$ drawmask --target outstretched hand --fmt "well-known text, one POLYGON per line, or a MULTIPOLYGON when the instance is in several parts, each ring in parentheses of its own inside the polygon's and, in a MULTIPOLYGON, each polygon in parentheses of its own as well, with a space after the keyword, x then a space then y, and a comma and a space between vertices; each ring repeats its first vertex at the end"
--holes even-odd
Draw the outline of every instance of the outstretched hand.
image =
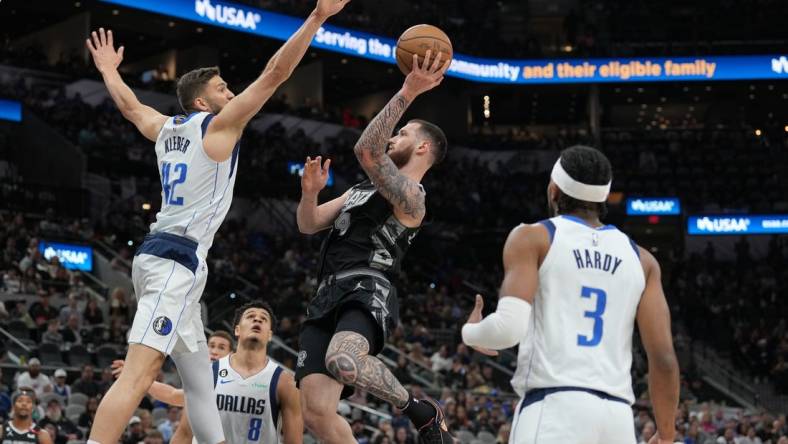
POLYGON ((323 164, 321 155, 313 159, 307 156, 301 180, 302 192, 304 194, 317 194, 326 186, 329 176, 329 171, 331 160, 327 159, 323 164))
POLYGON ((120 46, 116 52, 114 45, 112 30, 105 32, 104 28, 99 28, 98 34, 95 30, 91 34, 92 40, 87 38, 86 44, 93 58, 95 65, 99 71, 103 73, 106 69, 116 69, 123 59, 124 47, 120 46))
POLYGON ((315 13, 319 16, 323 18, 327 18, 332 16, 336 14, 342 10, 351 0, 318 0, 317 5, 315 9, 315 13))
POLYGON ((433 57, 432 50, 427 50, 423 62, 419 65, 419 55, 413 54, 412 70, 406 77, 403 87, 403 92, 408 99, 412 100, 417 96, 436 87, 442 82, 444 75, 450 64, 450 60, 443 60, 444 52, 439 52, 433 57))
MULTIPOLYGON (((484 304, 483 302, 483 298, 479 293, 476 296, 474 308, 468 318, 466 323, 471 324, 475 324, 481 322, 483 318, 482 313, 483 308, 484 304)), ((494 350, 487 349, 482 347, 470 346, 475 350, 482 354, 489 356, 497 356, 498 352, 494 350)))
POLYGON ((115 379, 117 379, 120 375, 123 369, 125 364, 125 360, 114 360, 111 365, 112 373, 115 379))

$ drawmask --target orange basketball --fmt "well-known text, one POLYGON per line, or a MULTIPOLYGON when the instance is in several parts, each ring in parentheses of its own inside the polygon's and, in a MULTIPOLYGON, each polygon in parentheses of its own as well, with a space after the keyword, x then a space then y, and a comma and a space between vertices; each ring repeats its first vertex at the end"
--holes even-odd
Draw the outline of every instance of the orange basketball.
POLYGON ((420 24, 407 29, 398 39, 396 51, 396 58, 398 66, 405 75, 409 74, 412 69, 413 54, 418 54, 419 58, 419 64, 423 63, 425 55, 427 50, 432 50, 432 58, 439 52, 443 52, 443 56, 442 60, 450 60, 453 56, 453 49, 452 44, 448 36, 440 29, 434 26, 426 24, 420 24))

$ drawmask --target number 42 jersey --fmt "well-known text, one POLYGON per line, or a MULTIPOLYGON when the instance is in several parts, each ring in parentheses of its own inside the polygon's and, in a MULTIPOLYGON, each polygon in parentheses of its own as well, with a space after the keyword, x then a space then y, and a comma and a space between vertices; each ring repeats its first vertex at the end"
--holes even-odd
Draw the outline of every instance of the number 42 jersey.
POLYGON ((631 239, 612 225, 595 228, 588 225, 581 219, 570 216, 560 216, 541 222, 550 233, 551 245, 539 269, 539 283, 533 306, 528 332, 520 345, 517 370, 512 380, 512 386, 521 397, 528 391, 536 388, 579 387, 596 390, 634 402, 630 373, 632 360, 632 340, 637 308, 645 286, 645 277, 637 247, 631 239))
POLYGON ((203 147, 203 139, 209 124, 215 115, 205 112, 197 112, 186 116, 180 115, 168 119, 159 134, 155 147, 162 188, 162 200, 161 209, 156 216, 156 222, 150 226, 151 233, 164 232, 190 238, 198 243, 197 254, 204 258, 213 242, 214 236, 231 206, 234 188, 240 144, 236 144, 230 157, 222 162, 217 162, 209 158, 203 147))

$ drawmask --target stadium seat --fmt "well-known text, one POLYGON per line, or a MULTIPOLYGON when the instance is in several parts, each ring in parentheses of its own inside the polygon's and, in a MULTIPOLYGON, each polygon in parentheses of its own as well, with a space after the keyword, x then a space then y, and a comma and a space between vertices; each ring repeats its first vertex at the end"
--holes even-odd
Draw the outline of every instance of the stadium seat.
POLYGON ((152 414, 152 418, 154 423, 166 419, 167 413, 167 409, 163 407, 157 407, 153 409, 152 414))
POLYGON ((111 346, 106 345, 99 347, 96 351, 96 360, 98 368, 101 369, 108 367, 112 364, 112 362, 118 358, 118 353, 116 349, 111 346))
POLYGON ((65 410, 65 412, 66 416, 70 418, 72 416, 76 415, 77 417, 83 413, 84 413, 86 409, 85 406, 81 405, 68 405, 65 410))
POLYGON ((460 444, 470 444, 475 439, 474 435, 470 432, 465 430, 461 430, 456 433, 456 437, 460 442, 460 444))
POLYGON ((7 328, 6 328, 12 336, 20 340, 30 339, 30 331, 25 323, 19 320, 13 320, 8 323, 7 328))
POLYGON ((54 393, 49 392, 51 393, 46 393, 41 395, 40 400, 40 405, 45 406, 52 400, 54 399, 58 399, 61 403, 64 403, 64 398, 54 393))
POLYGON ((88 396, 82 393, 74 393, 69 397, 68 401, 68 405, 75 405, 86 406, 87 400, 89 399, 88 396))
POLYGON ((38 348, 38 354, 41 361, 43 364, 51 366, 61 366, 66 364, 63 361, 62 354, 59 346, 55 344, 49 343, 42 343, 38 348))
POLYGON ((80 368, 86 364, 93 364, 92 359, 90 354, 85 346, 81 345, 74 345, 68 350, 67 357, 70 365, 76 367, 80 367, 80 368))
POLYGON ((487 444, 494 444, 496 441, 496 437, 491 433, 487 431, 480 431, 477 436, 478 439, 487 444))

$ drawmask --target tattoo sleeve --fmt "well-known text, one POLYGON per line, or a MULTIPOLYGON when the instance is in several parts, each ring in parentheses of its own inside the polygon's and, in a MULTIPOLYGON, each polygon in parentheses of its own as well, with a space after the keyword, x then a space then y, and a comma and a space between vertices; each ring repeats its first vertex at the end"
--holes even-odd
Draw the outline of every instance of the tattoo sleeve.
POLYGON ((410 217, 417 219, 423 218, 426 211, 424 193, 420 185, 416 182, 401 174, 396 166, 385 152, 386 146, 395 126, 399 121, 410 103, 403 95, 397 93, 384 108, 369 124, 355 145, 354 151, 363 168, 378 190, 391 204, 410 217))
POLYGON ((369 343, 363 336, 353 332, 339 332, 333 337, 328 349, 326 361, 327 370, 342 384, 355 386, 364 390, 376 397, 388 402, 397 407, 401 407, 408 402, 408 393, 383 362, 373 356, 369 356, 369 343))

